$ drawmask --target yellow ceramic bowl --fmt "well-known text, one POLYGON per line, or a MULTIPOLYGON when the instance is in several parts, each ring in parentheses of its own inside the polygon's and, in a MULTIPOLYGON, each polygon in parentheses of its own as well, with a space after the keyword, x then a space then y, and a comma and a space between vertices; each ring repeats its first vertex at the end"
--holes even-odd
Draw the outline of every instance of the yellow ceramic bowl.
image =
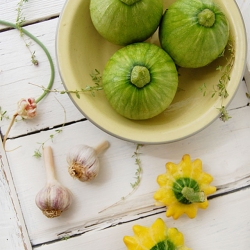
MULTIPOLYGON (((98 92, 93 96, 89 93, 81 94, 79 99, 75 94, 68 94, 73 102, 87 119, 104 131, 116 137, 133 142, 153 144, 166 143, 179 140, 194 134, 203 129, 216 119, 218 118, 220 113, 218 109, 222 106, 227 107, 234 96, 241 80, 244 72, 246 61, 246 36, 244 24, 239 10, 234 0, 215 0, 223 9, 229 20, 231 37, 234 42, 235 56, 235 62, 231 74, 231 79, 228 83, 227 88, 229 95, 226 99, 222 100, 217 94, 213 97, 211 97, 214 88, 223 74, 215 68, 219 67, 227 64, 225 57, 218 59, 208 66, 198 69, 180 69, 179 85, 179 89, 171 105, 162 113, 154 118, 142 121, 130 120, 119 115, 109 104, 102 90, 98 92), (204 96, 201 88, 206 84, 206 95, 204 96)), ((60 74, 63 82, 67 90, 79 90, 89 85, 94 85, 90 76, 91 73, 96 69, 102 72, 108 60, 119 47, 108 42, 99 35, 93 26, 90 18, 89 7, 89 0, 68 0, 65 5, 59 20, 56 42, 57 57, 60 74)), ((148 41, 159 45, 157 33, 148 41)), ((175 0, 164 0, 165 9, 170 4, 175 0)))

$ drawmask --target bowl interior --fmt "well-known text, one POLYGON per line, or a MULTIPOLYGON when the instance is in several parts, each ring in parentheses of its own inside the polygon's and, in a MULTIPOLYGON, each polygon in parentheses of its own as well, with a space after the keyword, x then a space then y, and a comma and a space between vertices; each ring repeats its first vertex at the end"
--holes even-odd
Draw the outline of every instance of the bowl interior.
MULTIPOLYGON (((179 89, 171 105, 161 114, 153 118, 142 121, 136 121, 125 118, 115 112, 108 102, 102 90, 95 93, 95 97, 89 92, 81 94, 79 99, 75 94, 70 94, 70 98, 87 119, 106 132, 112 135, 122 139, 139 143, 165 143, 182 139, 191 135, 199 131, 204 128, 218 117, 220 112, 218 110, 222 105, 226 107, 232 99, 236 91, 244 73, 246 56, 246 37, 244 25, 240 12, 234 0, 215 0, 222 8, 227 16, 230 26, 230 35, 234 45, 235 62, 232 71, 230 75, 231 79, 227 85, 227 89, 229 96, 224 100, 216 94, 212 97, 215 87, 221 78, 222 72, 216 69, 220 66, 226 66, 229 55, 219 58, 209 65, 198 69, 179 69, 179 89)), ((66 2, 59 21, 56 41, 57 57, 60 75, 67 90, 79 90, 84 88, 88 85, 93 86, 94 84, 90 75, 96 69, 102 73, 106 63, 113 53, 121 47, 110 43, 101 37, 94 28, 90 18, 89 7, 89 0, 75 0, 66 2)), ((159 44, 157 31, 148 41, 157 45, 159 44)), ((164 10, 175 0, 169 1, 164 0, 164 10)))

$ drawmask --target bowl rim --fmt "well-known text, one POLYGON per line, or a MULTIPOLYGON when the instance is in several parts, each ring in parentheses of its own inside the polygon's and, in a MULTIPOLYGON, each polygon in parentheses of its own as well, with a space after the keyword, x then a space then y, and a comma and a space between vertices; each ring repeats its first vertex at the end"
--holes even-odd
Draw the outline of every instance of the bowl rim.
MULTIPOLYGON (((108 129, 102 126, 95 121, 82 110, 75 100, 72 94, 68 93, 67 94, 77 109, 82 113, 84 117, 94 125, 103 131, 110 135, 125 141, 142 144, 165 144, 182 140, 190 137, 198 133, 206 128, 212 124, 220 116, 220 112, 216 115, 208 122, 207 122, 194 131, 188 134, 180 136, 174 139, 167 139, 147 140, 135 138, 124 136, 120 134, 115 133, 108 129)), ((230 95, 230 98, 224 106, 227 108, 234 98, 239 88, 240 83, 243 78, 246 67, 247 56, 247 43, 246 28, 242 14, 235 0, 231 0, 234 4, 239 16, 240 21, 243 27, 242 26, 241 32, 244 39, 240 41, 244 44, 244 58, 242 64, 242 70, 240 78, 235 89, 234 93, 230 95)), ((58 71, 64 87, 67 91, 68 89, 67 84, 65 83, 62 70, 60 66, 59 58, 58 53, 59 55, 59 33, 64 15, 67 10, 67 6, 69 3, 76 5, 80 4, 81 0, 73 0, 75 1, 66 0, 63 7, 57 23, 55 41, 55 48, 56 60, 58 67, 58 71)))

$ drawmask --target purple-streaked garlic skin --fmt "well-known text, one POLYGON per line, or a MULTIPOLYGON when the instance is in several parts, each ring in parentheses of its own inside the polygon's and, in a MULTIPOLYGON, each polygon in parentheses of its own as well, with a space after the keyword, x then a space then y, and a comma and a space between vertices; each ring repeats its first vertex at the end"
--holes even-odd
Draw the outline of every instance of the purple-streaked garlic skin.
POLYGON ((37 194, 35 200, 36 204, 38 207, 48 218, 52 218, 60 216, 62 212, 68 209, 71 204, 72 200, 72 196, 70 191, 65 187, 60 184, 57 180, 52 180, 47 183, 37 194))
POLYGON ((67 156, 68 170, 71 176, 77 178, 81 181, 88 181, 93 179, 98 175, 99 171, 99 161, 98 156, 94 148, 90 147, 86 145, 76 145, 70 150, 67 156))

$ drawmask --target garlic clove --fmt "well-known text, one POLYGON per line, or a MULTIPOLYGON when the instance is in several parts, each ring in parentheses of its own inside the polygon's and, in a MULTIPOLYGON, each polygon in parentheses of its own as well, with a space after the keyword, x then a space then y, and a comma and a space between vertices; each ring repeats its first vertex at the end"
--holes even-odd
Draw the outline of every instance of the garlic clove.
POLYGON ((68 167, 68 171, 69 173, 72 177, 84 182, 87 181, 94 179, 98 174, 100 169, 98 155, 102 152, 107 148, 109 147, 109 142, 105 141, 101 143, 96 147, 94 148, 83 144, 74 146, 69 152, 67 156, 68 167))
POLYGON ((51 147, 44 147, 43 151, 44 153, 44 157, 47 181, 45 186, 37 193, 35 200, 37 206, 43 213, 43 214, 49 218, 52 218, 60 216, 62 212, 69 208, 72 202, 72 193, 68 189, 58 182, 55 176, 55 170, 53 158, 53 153, 51 147))

